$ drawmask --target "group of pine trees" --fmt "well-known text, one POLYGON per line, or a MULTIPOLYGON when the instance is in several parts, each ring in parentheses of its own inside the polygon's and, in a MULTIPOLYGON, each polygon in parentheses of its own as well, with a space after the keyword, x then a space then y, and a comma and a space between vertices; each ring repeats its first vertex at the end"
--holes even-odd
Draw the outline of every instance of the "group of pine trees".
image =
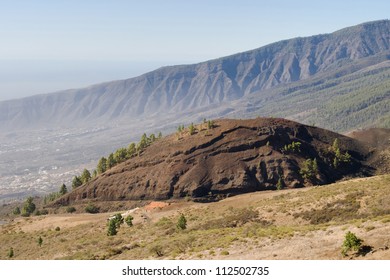
POLYGON ((153 133, 148 136, 145 132, 138 143, 131 143, 127 148, 123 147, 118 149, 107 157, 101 157, 99 160, 95 170, 91 172, 85 168, 80 176, 74 176, 72 183, 72 190, 88 182, 92 179, 101 174, 120 163, 121 163, 137 155, 140 155, 144 149, 157 140, 162 138, 162 133, 160 132, 157 137, 153 133))
MULTIPOLYGON (((338 168, 342 164, 349 164, 351 161, 351 157, 348 151, 342 153, 339 146, 339 141, 336 137, 333 142, 329 149, 328 158, 326 161, 334 168, 338 168)), ((300 174, 304 179, 311 180, 315 180, 319 172, 318 162, 316 158, 312 159, 308 158, 303 164, 300 170, 300 174)), ((301 148, 301 142, 292 142, 292 143, 284 146, 281 150, 284 153, 300 153, 301 151, 300 146, 301 148)), ((281 189, 283 185, 283 180, 280 178, 276 186, 278 190, 281 189)))
POLYGON ((200 131, 205 130, 209 130, 215 127, 214 121, 210 120, 203 119, 203 124, 196 125, 196 126, 192 123, 188 126, 188 130, 187 131, 184 125, 179 125, 177 128, 177 133, 178 139, 182 139, 181 138, 182 133, 188 131, 189 135, 192 135, 196 133, 196 131, 200 131), (206 129, 205 127, 206 125, 206 129))

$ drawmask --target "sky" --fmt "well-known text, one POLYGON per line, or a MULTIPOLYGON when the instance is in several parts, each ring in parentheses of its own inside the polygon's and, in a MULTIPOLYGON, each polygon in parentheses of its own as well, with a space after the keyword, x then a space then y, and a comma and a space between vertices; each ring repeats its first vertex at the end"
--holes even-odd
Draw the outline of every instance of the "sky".
POLYGON ((141 1, 123 0, 60 0, 56 1, 42 0, 0 0, 0 100, 18 98, 30 95, 86 86, 96 83, 133 77, 166 65, 195 63, 257 48, 280 40, 332 32, 342 28, 373 20, 387 19, 390 11, 390 1, 386 0, 329 0, 325 1, 249 0, 230 1, 210 0, 185 1, 181 0, 145 0, 141 1))

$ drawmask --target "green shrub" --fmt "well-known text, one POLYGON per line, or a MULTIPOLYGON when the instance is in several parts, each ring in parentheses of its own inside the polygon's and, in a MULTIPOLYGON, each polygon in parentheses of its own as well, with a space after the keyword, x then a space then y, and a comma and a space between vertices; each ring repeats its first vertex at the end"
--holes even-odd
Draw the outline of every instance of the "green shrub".
POLYGON ((115 220, 113 219, 112 218, 109 222, 108 226, 108 230, 107 234, 108 236, 112 236, 116 235, 118 231, 117 230, 117 224, 115 220))
POLYGON ((115 221, 117 229, 118 228, 120 228, 121 224, 125 223, 124 222, 124 219, 120 213, 118 213, 111 219, 115 221))
POLYGON ((192 135, 195 133, 195 127, 193 123, 191 123, 189 127, 189 134, 192 135))
POLYGON ((121 225, 122 224, 124 223, 124 219, 120 213, 118 213, 114 215, 114 216, 110 218, 108 225, 108 230, 107 235, 110 236, 116 235, 121 225))
POLYGON ((88 204, 85 209, 85 212, 92 214, 100 213, 99 212, 99 208, 96 206, 92 204, 88 204))
POLYGON ((345 237, 342 247, 342 253, 345 257, 346 256, 348 252, 352 250, 356 252, 359 252, 361 248, 362 244, 363 241, 360 239, 353 233, 349 231, 348 231, 345 237))
POLYGON ((17 207, 13 210, 13 214, 16 215, 20 215, 21 213, 20 209, 21 208, 17 207))
POLYGON ((74 213, 76 210, 76 208, 72 206, 68 206, 70 207, 67 207, 66 212, 69 213, 74 213))
POLYGON ((48 215, 48 213, 49 213, 47 209, 43 209, 41 210, 37 210, 35 213, 36 216, 44 215, 48 215))
POLYGON ((282 178, 280 176, 276 185, 276 189, 278 190, 282 190, 283 188, 283 184, 284 186, 282 178))
POLYGON ((207 123, 208 129, 210 129, 214 128, 214 122, 211 120, 210 119, 207 123))
POLYGON ((41 236, 40 235, 37 241, 38 245, 41 247, 43 243, 43 240, 41 236))
POLYGON ((13 258, 14 254, 14 251, 12 247, 9 249, 8 256, 9 258, 13 258))
POLYGON ((126 224, 130 227, 133 226, 132 220, 133 222, 133 217, 130 215, 126 217, 125 220, 126 224))
POLYGON ((187 221, 184 215, 185 214, 181 214, 178 220, 177 224, 177 228, 181 230, 182 230, 186 229, 187 225, 187 221))

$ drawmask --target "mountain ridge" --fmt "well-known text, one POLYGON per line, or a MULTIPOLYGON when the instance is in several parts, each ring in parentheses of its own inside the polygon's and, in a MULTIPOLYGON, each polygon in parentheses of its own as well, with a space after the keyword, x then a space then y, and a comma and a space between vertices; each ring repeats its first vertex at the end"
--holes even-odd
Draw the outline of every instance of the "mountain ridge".
MULTIPOLYGON (((195 64, 180 65, 163 67, 134 78, 103 83, 80 89, 74 89, 20 99, 0 102, 0 127, 11 129, 15 128, 82 125, 112 121, 147 118, 200 110, 209 106, 216 108, 221 104, 239 100, 246 100, 253 96, 261 96, 263 92, 281 86, 309 80, 317 76, 331 73, 342 67, 369 57, 380 56, 379 63, 388 60, 390 56, 390 21, 382 20, 345 28, 332 33, 284 40, 252 50, 195 64)), ((356 66, 350 71, 355 72, 363 69, 356 66)))

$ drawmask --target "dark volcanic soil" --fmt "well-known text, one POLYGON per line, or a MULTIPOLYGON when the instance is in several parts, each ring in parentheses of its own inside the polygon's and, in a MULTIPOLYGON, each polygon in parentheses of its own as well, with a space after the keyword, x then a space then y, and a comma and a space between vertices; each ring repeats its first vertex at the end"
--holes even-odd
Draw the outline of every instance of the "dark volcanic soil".
POLYGON ((329 131, 282 119, 266 118, 259 118, 249 120, 217 120, 213 129, 207 129, 207 124, 198 125, 195 134, 190 135, 188 130, 165 137, 153 143, 140 154, 112 168, 91 181, 61 198, 55 203, 64 205, 85 199, 106 200, 128 200, 151 199, 163 200, 171 198, 188 197, 198 201, 210 201, 220 199, 230 195, 264 190, 275 189, 279 180, 284 188, 298 188, 310 185, 318 185, 330 183, 345 177, 364 176, 370 175, 374 171, 364 164, 370 150, 363 144, 351 138, 329 131), (339 146, 342 153, 348 152, 351 156, 350 163, 340 163, 339 167, 334 169, 333 162, 335 155, 330 146, 337 137, 339 141, 339 146), (317 158, 318 174, 309 179, 300 174, 306 160, 317 158), (294 142, 301 142, 300 151, 283 151, 283 147, 294 142))
POLYGON ((380 128, 370 128, 368 129, 360 130, 351 132, 347 136, 351 137, 363 143, 369 145, 371 151, 371 155, 367 163, 371 166, 376 169, 379 174, 383 174, 390 173, 390 129, 380 128))

